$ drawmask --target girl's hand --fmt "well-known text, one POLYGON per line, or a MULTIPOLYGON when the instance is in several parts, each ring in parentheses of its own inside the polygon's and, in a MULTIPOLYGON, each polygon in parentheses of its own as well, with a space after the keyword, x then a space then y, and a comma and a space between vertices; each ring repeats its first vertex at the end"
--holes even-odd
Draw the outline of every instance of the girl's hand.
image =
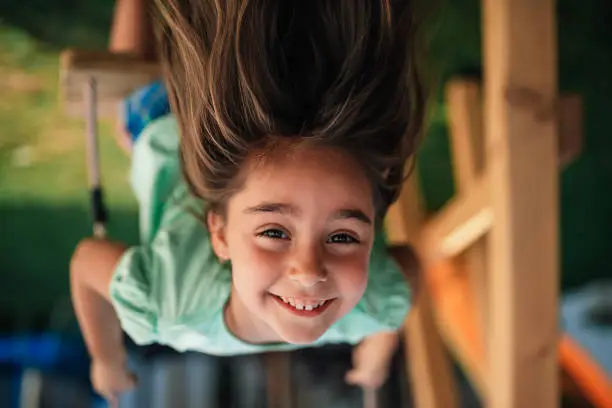
POLYGON ((91 378, 94 389, 108 402, 110 407, 114 408, 118 407, 118 399, 121 394, 132 389, 136 386, 136 378, 128 369, 126 363, 110 363, 93 360, 91 367, 91 378))
POLYGON ((349 384, 360 386, 367 389, 378 389, 385 383, 389 375, 390 362, 398 346, 399 340, 399 335, 395 332, 384 332, 369 336, 353 349, 353 368, 346 375, 345 379, 349 384))

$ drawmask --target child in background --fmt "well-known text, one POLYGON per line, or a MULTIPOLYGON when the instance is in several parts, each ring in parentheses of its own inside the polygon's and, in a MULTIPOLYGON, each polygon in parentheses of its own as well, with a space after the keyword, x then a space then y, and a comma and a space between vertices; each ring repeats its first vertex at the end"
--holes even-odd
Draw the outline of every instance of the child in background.
POLYGON ((410 289, 405 277, 415 277, 414 259, 410 250, 389 251, 379 227, 388 208, 397 197, 405 172, 405 164, 414 152, 423 120, 424 98, 415 67, 411 1, 369 0, 304 1, 294 0, 159 0, 159 50, 173 113, 147 123, 132 146, 132 184, 139 203, 142 245, 130 248, 109 241, 86 239, 77 247, 71 265, 71 283, 74 305, 92 358, 92 379, 96 390, 109 399, 134 385, 126 366, 122 329, 138 344, 162 343, 180 351, 193 350, 215 355, 230 355, 292 349, 341 342, 355 345, 353 368, 346 376, 348 382, 375 389, 386 380, 389 360, 397 348, 399 330, 409 309, 410 289))

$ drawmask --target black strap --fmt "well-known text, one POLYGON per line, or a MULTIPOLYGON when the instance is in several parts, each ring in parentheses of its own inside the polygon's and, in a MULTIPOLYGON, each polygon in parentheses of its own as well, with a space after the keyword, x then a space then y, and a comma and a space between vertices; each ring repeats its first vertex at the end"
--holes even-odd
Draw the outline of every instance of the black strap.
POLYGON ((91 196, 92 214, 93 214, 94 222, 105 223, 107 222, 107 213, 106 209, 104 205, 102 189, 100 187, 96 187, 90 191, 91 196))

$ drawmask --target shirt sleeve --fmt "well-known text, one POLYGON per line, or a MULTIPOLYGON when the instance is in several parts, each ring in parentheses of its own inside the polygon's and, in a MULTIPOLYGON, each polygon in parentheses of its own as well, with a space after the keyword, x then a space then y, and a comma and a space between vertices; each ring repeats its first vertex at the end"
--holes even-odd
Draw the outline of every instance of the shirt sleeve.
POLYGON ((157 342, 157 323, 158 311, 153 302, 150 301, 150 278, 158 273, 151 270, 151 267, 157 263, 151 258, 156 255, 147 247, 135 247, 129 249, 123 256, 116 268, 110 287, 111 300, 120 322, 122 328, 136 344, 143 345, 157 342))
POLYGON ((375 320, 380 325, 381 329, 395 330, 401 327, 410 308, 411 292, 403 272, 393 257, 389 254, 384 233, 381 229, 376 236, 370 258, 370 268, 367 288, 357 308, 375 320))
POLYGON ((229 266, 219 262, 214 253, 206 229, 190 214, 186 213, 169 225, 165 223, 151 243, 129 249, 119 262, 110 286, 110 297, 124 331, 138 344, 162 343, 172 346, 176 339, 174 334, 180 331, 183 327, 192 328, 206 325, 223 306, 229 294, 231 275, 228 270, 229 266))

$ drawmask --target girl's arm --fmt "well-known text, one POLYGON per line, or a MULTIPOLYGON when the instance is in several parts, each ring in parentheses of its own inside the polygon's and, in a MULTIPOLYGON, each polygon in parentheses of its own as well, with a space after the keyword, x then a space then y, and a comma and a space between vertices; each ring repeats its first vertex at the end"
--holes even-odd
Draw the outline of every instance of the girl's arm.
MULTIPOLYGON (((399 345, 399 332, 392 332, 380 332, 369 336, 356 346, 353 352, 353 369, 347 373, 346 379, 349 384, 358 385, 368 389, 377 389, 384 384, 389 374, 390 362, 399 345)), ((419 295, 421 284, 421 270, 418 258, 414 250, 408 246, 391 246, 388 251, 400 267, 411 289, 413 304, 419 295)))
POLYGON ((125 364, 126 356, 120 324, 115 311, 110 301, 109 287, 116 265, 127 248, 122 245, 103 240, 87 239, 79 244, 72 258, 70 270, 71 276, 71 291, 74 308, 90 354, 93 360, 106 365, 117 366, 125 364))

